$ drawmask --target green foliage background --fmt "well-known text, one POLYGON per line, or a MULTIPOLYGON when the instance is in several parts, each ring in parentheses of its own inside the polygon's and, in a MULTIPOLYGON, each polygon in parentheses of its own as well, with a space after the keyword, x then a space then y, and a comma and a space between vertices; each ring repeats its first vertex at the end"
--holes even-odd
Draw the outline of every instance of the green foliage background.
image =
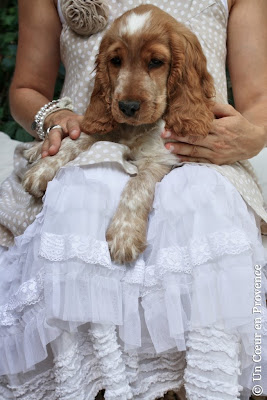
MULTIPOLYGON (((32 141, 34 138, 15 122, 10 114, 8 100, 8 92, 14 71, 15 66, 18 34, 18 29, 17 0, 1 0, 0 7, 0 130, 8 134, 13 139, 21 141, 32 141)), ((64 68, 61 66, 55 90, 55 98, 58 98, 61 90, 64 78, 64 68)))

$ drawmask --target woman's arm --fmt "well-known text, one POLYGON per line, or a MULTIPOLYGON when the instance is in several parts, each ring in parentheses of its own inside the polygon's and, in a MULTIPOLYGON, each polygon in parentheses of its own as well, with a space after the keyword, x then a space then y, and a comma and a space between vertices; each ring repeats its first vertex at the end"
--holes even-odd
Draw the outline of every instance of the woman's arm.
POLYGON ((19 0, 19 37, 15 71, 12 83, 10 89, 10 106, 12 115, 17 122, 27 131, 34 136, 37 137, 34 131, 31 130, 31 124, 37 111, 46 103, 52 100, 60 61, 59 44, 59 40, 61 29, 61 24, 53 0, 19 0))
MULTIPOLYGON (((31 129, 31 125, 38 110, 45 104, 52 100, 60 61, 60 35, 62 27, 57 11, 56 5, 54 0, 19 0, 19 37, 15 71, 10 90, 10 106, 12 115, 17 122, 27 131, 36 138, 36 132, 31 129)), ((45 124, 49 126, 51 121, 55 124, 61 124, 64 128, 64 136, 60 130, 54 130, 49 143, 48 139, 44 145, 44 155, 55 154, 60 146, 61 138, 69 133, 71 129, 74 130, 74 139, 78 136, 80 132, 78 121, 81 117, 69 111, 63 110, 52 114, 46 119, 45 124)))
POLYGON ((235 0, 230 12, 228 27, 228 62, 233 88, 236 109, 228 105, 215 104, 214 113, 218 119, 214 120, 210 134, 204 139, 192 144, 188 138, 168 136, 172 139, 177 139, 179 143, 168 143, 166 147, 172 146, 174 152, 184 161, 192 161, 211 162, 217 164, 229 164, 237 161, 251 158, 260 152, 267 144, 267 25, 267 0, 235 0))
POLYGON ((267 0, 235 0, 235 4, 232 8, 229 18, 227 47, 228 51, 228 65, 231 78, 236 109, 251 122, 257 125, 267 126, 267 0))

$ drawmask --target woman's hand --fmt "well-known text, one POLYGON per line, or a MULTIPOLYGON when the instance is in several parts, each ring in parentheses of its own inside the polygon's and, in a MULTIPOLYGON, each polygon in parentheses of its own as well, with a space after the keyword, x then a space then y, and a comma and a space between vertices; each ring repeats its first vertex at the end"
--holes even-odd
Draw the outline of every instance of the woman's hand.
POLYGON ((57 125, 61 125, 62 129, 58 128, 52 129, 49 133, 44 142, 42 148, 42 157, 51 156, 56 154, 59 150, 61 145, 61 141, 68 136, 72 139, 75 140, 80 136, 81 130, 80 126, 83 119, 83 116, 75 114, 71 111, 67 110, 60 110, 49 115, 45 120, 44 128, 45 130, 50 126, 57 125))
POLYGON ((167 139, 177 140, 177 143, 166 143, 165 147, 178 155, 181 161, 205 162, 213 163, 218 165, 227 164, 231 164, 237 161, 248 159, 256 155, 265 147, 267 140, 267 133, 265 128, 251 123, 230 105, 215 103, 213 110, 214 114, 217 119, 214 119, 209 135, 205 138, 196 140, 186 137, 178 136, 168 131, 162 132, 162 137, 167 139))

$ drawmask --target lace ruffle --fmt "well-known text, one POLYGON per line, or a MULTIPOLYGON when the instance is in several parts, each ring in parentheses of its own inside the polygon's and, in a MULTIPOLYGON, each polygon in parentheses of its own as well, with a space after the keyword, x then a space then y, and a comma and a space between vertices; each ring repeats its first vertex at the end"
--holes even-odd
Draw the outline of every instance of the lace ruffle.
MULTIPOLYGON (((46 255, 48 259, 36 277, 24 282, 6 304, 1 306, 1 326, 12 329, 13 334, 25 335, 35 319, 37 330, 41 328, 40 336, 45 338, 41 342, 46 344, 50 334, 42 332, 42 321, 48 321, 48 333, 52 322, 54 329, 52 337, 58 336, 62 328, 72 330, 89 321, 120 325, 120 335, 127 348, 138 348, 142 345, 141 334, 140 295, 143 299, 142 304, 145 314, 145 320, 154 348, 159 352, 178 346, 180 351, 185 350, 186 333, 189 328, 189 319, 192 300, 192 275, 179 266, 173 259, 172 254, 186 254, 185 259, 192 260, 192 265, 204 262, 199 271, 208 285, 206 299, 207 305, 215 297, 216 279, 223 281, 224 267, 219 261, 223 252, 235 254, 237 269, 233 277, 239 275, 238 264, 243 263, 242 259, 250 247, 242 232, 233 231, 215 234, 198 241, 192 241, 187 248, 176 248, 164 253, 164 258, 161 250, 154 270, 158 280, 153 281, 148 273, 152 267, 145 268, 145 261, 140 258, 136 268, 119 267, 111 263, 105 242, 102 246, 91 244, 91 248, 99 249, 95 260, 86 244, 91 243, 90 238, 82 238, 81 243, 76 236, 71 247, 72 236, 42 235, 41 255, 46 255), (54 262, 55 254, 63 254, 64 248, 70 259, 54 262), (213 272, 215 259, 218 267, 217 277, 213 272), (28 321, 29 328, 22 328, 22 320, 28 321), (179 267, 174 271, 169 267, 175 263, 179 267), (143 288, 147 285, 150 291, 146 293, 143 288), (208 251, 201 255, 204 248, 208 251)), ((214 303, 213 317, 227 319, 218 306, 214 303)), ((35 353, 39 355, 33 358, 32 362, 40 361, 40 355, 44 354, 44 347, 38 345, 35 353)), ((238 305, 238 313, 243 316, 243 322, 247 323, 248 319, 238 305)), ((223 289, 225 296, 232 290, 229 285, 223 289)), ((208 310, 206 304, 198 307, 208 310)), ((200 326, 205 326, 204 322, 199 320, 200 326)), ((246 275, 243 266, 243 275, 246 275)))
POLYGON ((205 393, 208 399, 216 398, 225 399, 236 399, 239 395, 239 391, 243 389, 238 383, 238 377, 240 374, 240 363, 238 359, 238 351, 240 344, 240 336, 228 334, 214 325, 212 328, 199 329, 197 332, 193 330, 189 333, 188 348, 186 359, 187 359, 187 365, 184 376, 187 393, 191 398, 195 399, 196 395, 199 394, 199 398, 204 398, 203 394, 205 393), (208 332, 208 338, 206 335, 208 332))
POLYGON ((111 263, 108 246, 107 242, 100 241, 90 237, 83 237, 80 235, 71 234, 63 236, 45 232, 41 236, 40 255, 50 261, 60 261, 69 260, 73 258, 77 258, 87 263, 102 265, 108 267, 111 263))
POLYGON ((16 325, 21 317, 21 313, 24 309, 24 308, 35 304, 39 302, 43 299, 43 294, 44 274, 43 270, 38 273, 36 277, 29 280, 23 283, 16 292, 9 300, 9 302, 3 306, 0 306, 0 326, 9 326, 16 325))
POLYGON ((158 263, 165 266, 164 274, 167 270, 171 272, 180 272, 191 273, 194 267, 205 263, 211 260, 219 258, 223 255, 230 254, 235 255, 250 250, 251 246, 246 235, 238 229, 233 229, 226 232, 214 232, 207 237, 199 238, 195 238, 191 240, 188 246, 181 247, 177 246, 160 250, 159 255, 158 263))

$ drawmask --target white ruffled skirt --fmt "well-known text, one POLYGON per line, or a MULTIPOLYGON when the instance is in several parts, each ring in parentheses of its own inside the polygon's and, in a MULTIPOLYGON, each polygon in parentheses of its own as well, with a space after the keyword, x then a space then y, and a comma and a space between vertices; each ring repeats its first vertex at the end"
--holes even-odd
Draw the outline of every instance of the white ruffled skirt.
MULTIPOLYGON (((210 361, 203 362, 204 353, 219 351, 237 357, 236 366, 240 372, 238 384, 244 386, 243 397, 257 382, 253 382, 254 367, 260 365, 251 359, 255 351, 255 332, 261 333, 261 355, 262 379, 259 384, 267 394, 267 324, 265 296, 267 289, 265 273, 266 258, 254 215, 233 186, 217 172, 206 166, 188 164, 175 169, 157 184, 153 209, 150 215, 147 235, 148 247, 134 264, 123 266, 111 262, 105 233, 129 176, 114 164, 107 163, 97 166, 63 168, 54 180, 50 182, 45 196, 43 210, 9 250, 2 249, 0 256, 0 370, 0 399, 61 399, 93 399, 99 389, 106 388, 105 399, 136 399, 153 400, 168 390, 177 390, 182 386, 185 361, 191 366, 186 375, 186 387, 194 400, 194 384, 202 368, 206 371, 219 368, 210 361), (255 317, 261 317, 260 330, 255 330, 255 317), (239 344, 231 351, 231 338, 239 344), (198 341, 198 332, 202 332, 203 342, 198 341), (255 295, 255 276, 259 284, 255 295), (212 348, 213 335, 217 341, 212 348), (185 360, 185 351, 190 355, 185 360)), ((216 397, 207 397, 207 384, 203 376, 199 381, 199 393, 211 400, 216 397)), ((222 397, 229 389, 222 388, 221 400, 236 397, 222 397)), ((230 364, 224 368, 229 373, 230 364)))

